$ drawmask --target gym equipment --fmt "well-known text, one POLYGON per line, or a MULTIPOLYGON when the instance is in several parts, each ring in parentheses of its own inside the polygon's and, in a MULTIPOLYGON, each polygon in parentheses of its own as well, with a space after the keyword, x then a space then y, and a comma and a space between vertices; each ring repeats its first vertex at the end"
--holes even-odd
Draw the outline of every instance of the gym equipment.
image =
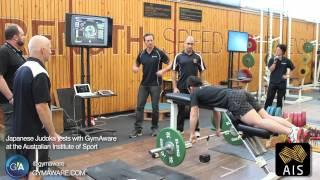
POLYGON ((266 110, 268 114, 272 115, 273 116, 277 116, 281 117, 282 115, 282 111, 281 107, 271 106, 267 107, 267 110, 266 110))
MULTIPOLYGON (((221 113, 220 114, 224 114, 230 124, 234 133, 238 134, 238 137, 242 142, 251 155, 255 160, 257 165, 264 170, 267 175, 264 179, 279 179, 274 173, 270 171, 265 160, 262 155, 267 151, 258 138, 263 138, 268 139, 274 134, 263 129, 252 127, 242 123, 239 119, 237 119, 229 112, 226 109, 209 107, 207 106, 199 105, 199 108, 202 108, 210 110, 214 110, 221 113)), ((166 96, 167 101, 171 103, 170 120, 170 127, 176 130, 177 124, 177 119, 178 105, 190 105, 191 100, 189 94, 179 93, 168 93, 164 96, 166 96)))
POLYGON ((303 54, 302 57, 303 62, 306 66, 311 60, 311 55, 309 54, 303 54))
POLYGON ((210 154, 201 154, 199 157, 199 161, 203 163, 206 163, 210 161, 210 154))
MULTIPOLYGON (((230 144, 235 145, 240 145, 244 143, 239 139, 237 134, 231 132, 229 133, 225 133, 223 134, 225 141, 226 141, 230 144)), ((231 124, 228 120, 228 118, 225 114, 221 114, 221 118, 220 123, 221 127, 221 131, 225 132, 229 130, 230 129, 232 125, 231 124)), ((215 127, 214 117, 212 115, 211 120, 213 127, 215 127)))
POLYGON ((310 72, 310 68, 306 66, 302 67, 300 67, 299 70, 299 76, 305 76, 309 74, 310 72))
MULTIPOLYGON (((186 149, 192 147, 192 143, 190 142, 185 142, 183 138, 180 133, 176 130, 171 128, 163 128, 159 133, 156 140, 156 144, 157 148, 155 149, 150 150, 149 153, 153 157, 157 157, 156 153, 159 153, 160 159, 167 165, 173 167, 180 165, 184 160, 186 153, 186 149)), ((206 139, 207 141, 211 138, 209 137, 214 137, 217 135, 215 134, 210 134, 212 135, 204 136, 196 139, 199 141, 206 139)), ((220 133, 224 134, 229 132, 230 131, 226 131, 220 133)))
POLYGON ((254 63, 255 65, 254 57, 250 54, 245 54, 242 58, 242 62, 245 67, 249 68, 253 67, 254 63))
POLYGON ((304 127, 306 124, 306 112, 293 112, 287 113, 289 112, 284 112, 283 115, 284 118, 288 118, 288 116, 292 123, 293 124, 298 127, 304 127))
POLYGON ((253 38, 249 36, 248 41, 248 46, 247 51, 250 52, 254 52, 256 49, 257 45, 255 39, 253 39, 253 38))
POLYGON ((240 79, 242 83, 247 83, 251 82, 252 78, 252 74, 249 69, 242 69, 238 71, 237 74, 237 78, 239 81, 240 79))
POLYGON ((305 53, 311 53, 313 50, 313 44, 309 42, 305 42, 303 46, 303 49, 305 53))

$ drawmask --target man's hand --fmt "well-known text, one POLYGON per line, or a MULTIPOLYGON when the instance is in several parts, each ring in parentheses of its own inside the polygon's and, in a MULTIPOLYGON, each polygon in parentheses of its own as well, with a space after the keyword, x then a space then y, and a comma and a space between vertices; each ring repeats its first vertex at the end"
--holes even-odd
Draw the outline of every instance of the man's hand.
POLYGON ((195 133, 190 133, 190 137, 189 140, 192 144, 196 143, 197 137, 196 138, 195 133))
POLYGON ((164 70, 163 69, 156 72, 156 74, 157 76, 162 77, 164 73, 164 70))
POLYGON ((207 81, 204 80, 203 83, 203 85, 208 86, 212 85, 207 81))
POLYGON ((176 93, 180 93, 180 92, 178 88, 174 88, 173 92, 176 93))
POLYGON ((55 133, 51 135, 49 135, 51 140, 51 143, 57 145, 61 144, 61 136, 59 134, 55 133))
POLYGON ((14 99, 12 97, 9 101, 9 102, 12 106, 14 102, 14 99))
POLYGON ((135 73, 139 72, 140 68, 136 66, 133 67, 133 72, 135 73))
POLYGON ((288 79, 289 77, 289 75, 283 75, 282 78, 284 79, 288 79))

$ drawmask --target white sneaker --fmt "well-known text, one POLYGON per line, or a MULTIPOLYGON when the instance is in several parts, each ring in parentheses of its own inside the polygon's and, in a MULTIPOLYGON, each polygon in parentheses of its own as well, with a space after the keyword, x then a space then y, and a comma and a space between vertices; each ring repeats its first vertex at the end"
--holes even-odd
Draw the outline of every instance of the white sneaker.
POLYGON ((201 136, 199 131, 195 131, 195 136, 198 138, 201 136))
POLYGON ((291 143, 295 143, 299 142, 299 130, 302 128, 295 127, 290 128, 292 129, 292 131, 289 136, 289 142, 291 143))
POLYGON ((184 133, 184 131, 179 131, 182 136, 184 133))

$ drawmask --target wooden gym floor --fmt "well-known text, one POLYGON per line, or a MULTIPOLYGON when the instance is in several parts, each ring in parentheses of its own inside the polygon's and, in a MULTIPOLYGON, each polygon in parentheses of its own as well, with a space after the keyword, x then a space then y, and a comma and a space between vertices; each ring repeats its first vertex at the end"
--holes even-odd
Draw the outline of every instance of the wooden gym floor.
MULTIPOLYGON (((207 143, 202 141, 195 144, 192 148, 187 150, 187 154, 184 162, 179 166, 171 169, 195 177, 202 180, 210 179, 224 179, 251 180, 264 178, 265 173, 255 165, 255 162, 247 160, 234 156, 225 154, 210 150, 207 149, 219 145, 222 143, 227 143, 221 138, 212 138, 207 145, 207 143), (209 153, 211 156, 211 161, 207 164, 200 163, 198 159, 199 155, 203 153, 209 153), (232 174, 225 176, 229 171, 225 168, 234 169, 241 169, 232 174), (224 176, 223 178, 219 176, 224 176)), ((154 148, 155 138, 150 137, 144 140, 134 142, 122 145, 90 152, 80 155, 57 160, 55 161, 63 161, 65 165, 64 169, 83 169, 116 159, 119 159, 125 162, 131 166, 141 170, 156 165, 164 165, 161 160, 151 158, 147 150, 154 148)), ((312 176, 306 179, 319 179, 320 175, 319 168, 320 154, 318 153, 312 153, 312 176)), ((268 161, 268 166, 273 172, 275 167, 274 160, 268 161)), ((202 129, 202 134, 206 135, 211 133, 209 129, 202 129)), ((188 139, 188 134, 186 134, 184 139, 188 139)), ((85 179, 84 177, 79 179, 85 179)))
MULTIPOLYGON (((202 180, 213 179, 224 179, 251 180, 264 178, 265 174, 262 169, 256 166, 255 162, 244 159, 234 156, 214 151, 207 149, 226 143, 222 138, 214 137, 216 138, 211 138, 208 144, 204 141, 196 143, 192 148, 187 150, 187 154, 183 163, 179 166, 174 168, 168 167, 174 170, 196 178, 202 180), (198 159, 199 155, 204 153, 209 153, 211 156, 211 161, 206 164, 200 163, 198 159), (226 175, 229 171, 225 169, 240 169, 232 174, 226 175)), ((154 159, 148 154, 148 150, 154 148, 155 144, 155 137, 149 137, 142 140, 137 137, 136 141, 121 145, 89 152, 82 154, 61 159, 57 159, 56 161, 63 161, 65 165, 63 169, 83 169, 113 160, 119 159, 125 162, 131 166, 141 170, 150 167, 157 165, 165 166, 160 159, 154 159)), ((294 105, 284 105, 284 111, 307 111, 307 118, 314 124, 320 125, 320 114, 319 107, 320 103, 319 99, 313 99, 315 100, 294 105)), ((286 179, 319 179, 320 175, 319 166, 320 158, 320 153, 316 153, 312 152, 312 165, 311 176, 306 178, 283 178, 286 179)), ((268 163, 268 167, 274 172, 275 170, 275 161, 273 157, 268 163)), ((213 132, 208 127, 201 130, 202 135, 207 135, 213 132)), ((188 132, 187 130, 184 136, 188 140, 188 132)), ((86 179, 84 176, 78 179, 86 179)))

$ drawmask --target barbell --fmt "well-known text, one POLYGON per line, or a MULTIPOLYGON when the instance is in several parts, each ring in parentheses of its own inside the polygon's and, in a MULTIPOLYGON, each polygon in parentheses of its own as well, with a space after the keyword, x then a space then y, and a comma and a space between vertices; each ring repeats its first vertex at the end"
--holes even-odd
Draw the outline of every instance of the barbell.
MULTIPOLYGON (((165 164, 169 166, 174 167, 179 165, 184 161, 186 153, 186 149, 192 147, 192 143, 189 141, 184 141, 184 140, 181 134, 177 130, 170 128, 163 128, 159 133, 156 140, 156 146, 157 148, 149 150, 149 154, 154 158, 159 157, 165 164)), ((212 135, 204 136, 196 139, 199 141, 206 139, 207 141, 211 138, 209 137, 214 137, 217 135, 215 134, 210 134, 212 135)), ((230 129, 231 130, 221 132, 221 134, 236 133, 230 129)))

